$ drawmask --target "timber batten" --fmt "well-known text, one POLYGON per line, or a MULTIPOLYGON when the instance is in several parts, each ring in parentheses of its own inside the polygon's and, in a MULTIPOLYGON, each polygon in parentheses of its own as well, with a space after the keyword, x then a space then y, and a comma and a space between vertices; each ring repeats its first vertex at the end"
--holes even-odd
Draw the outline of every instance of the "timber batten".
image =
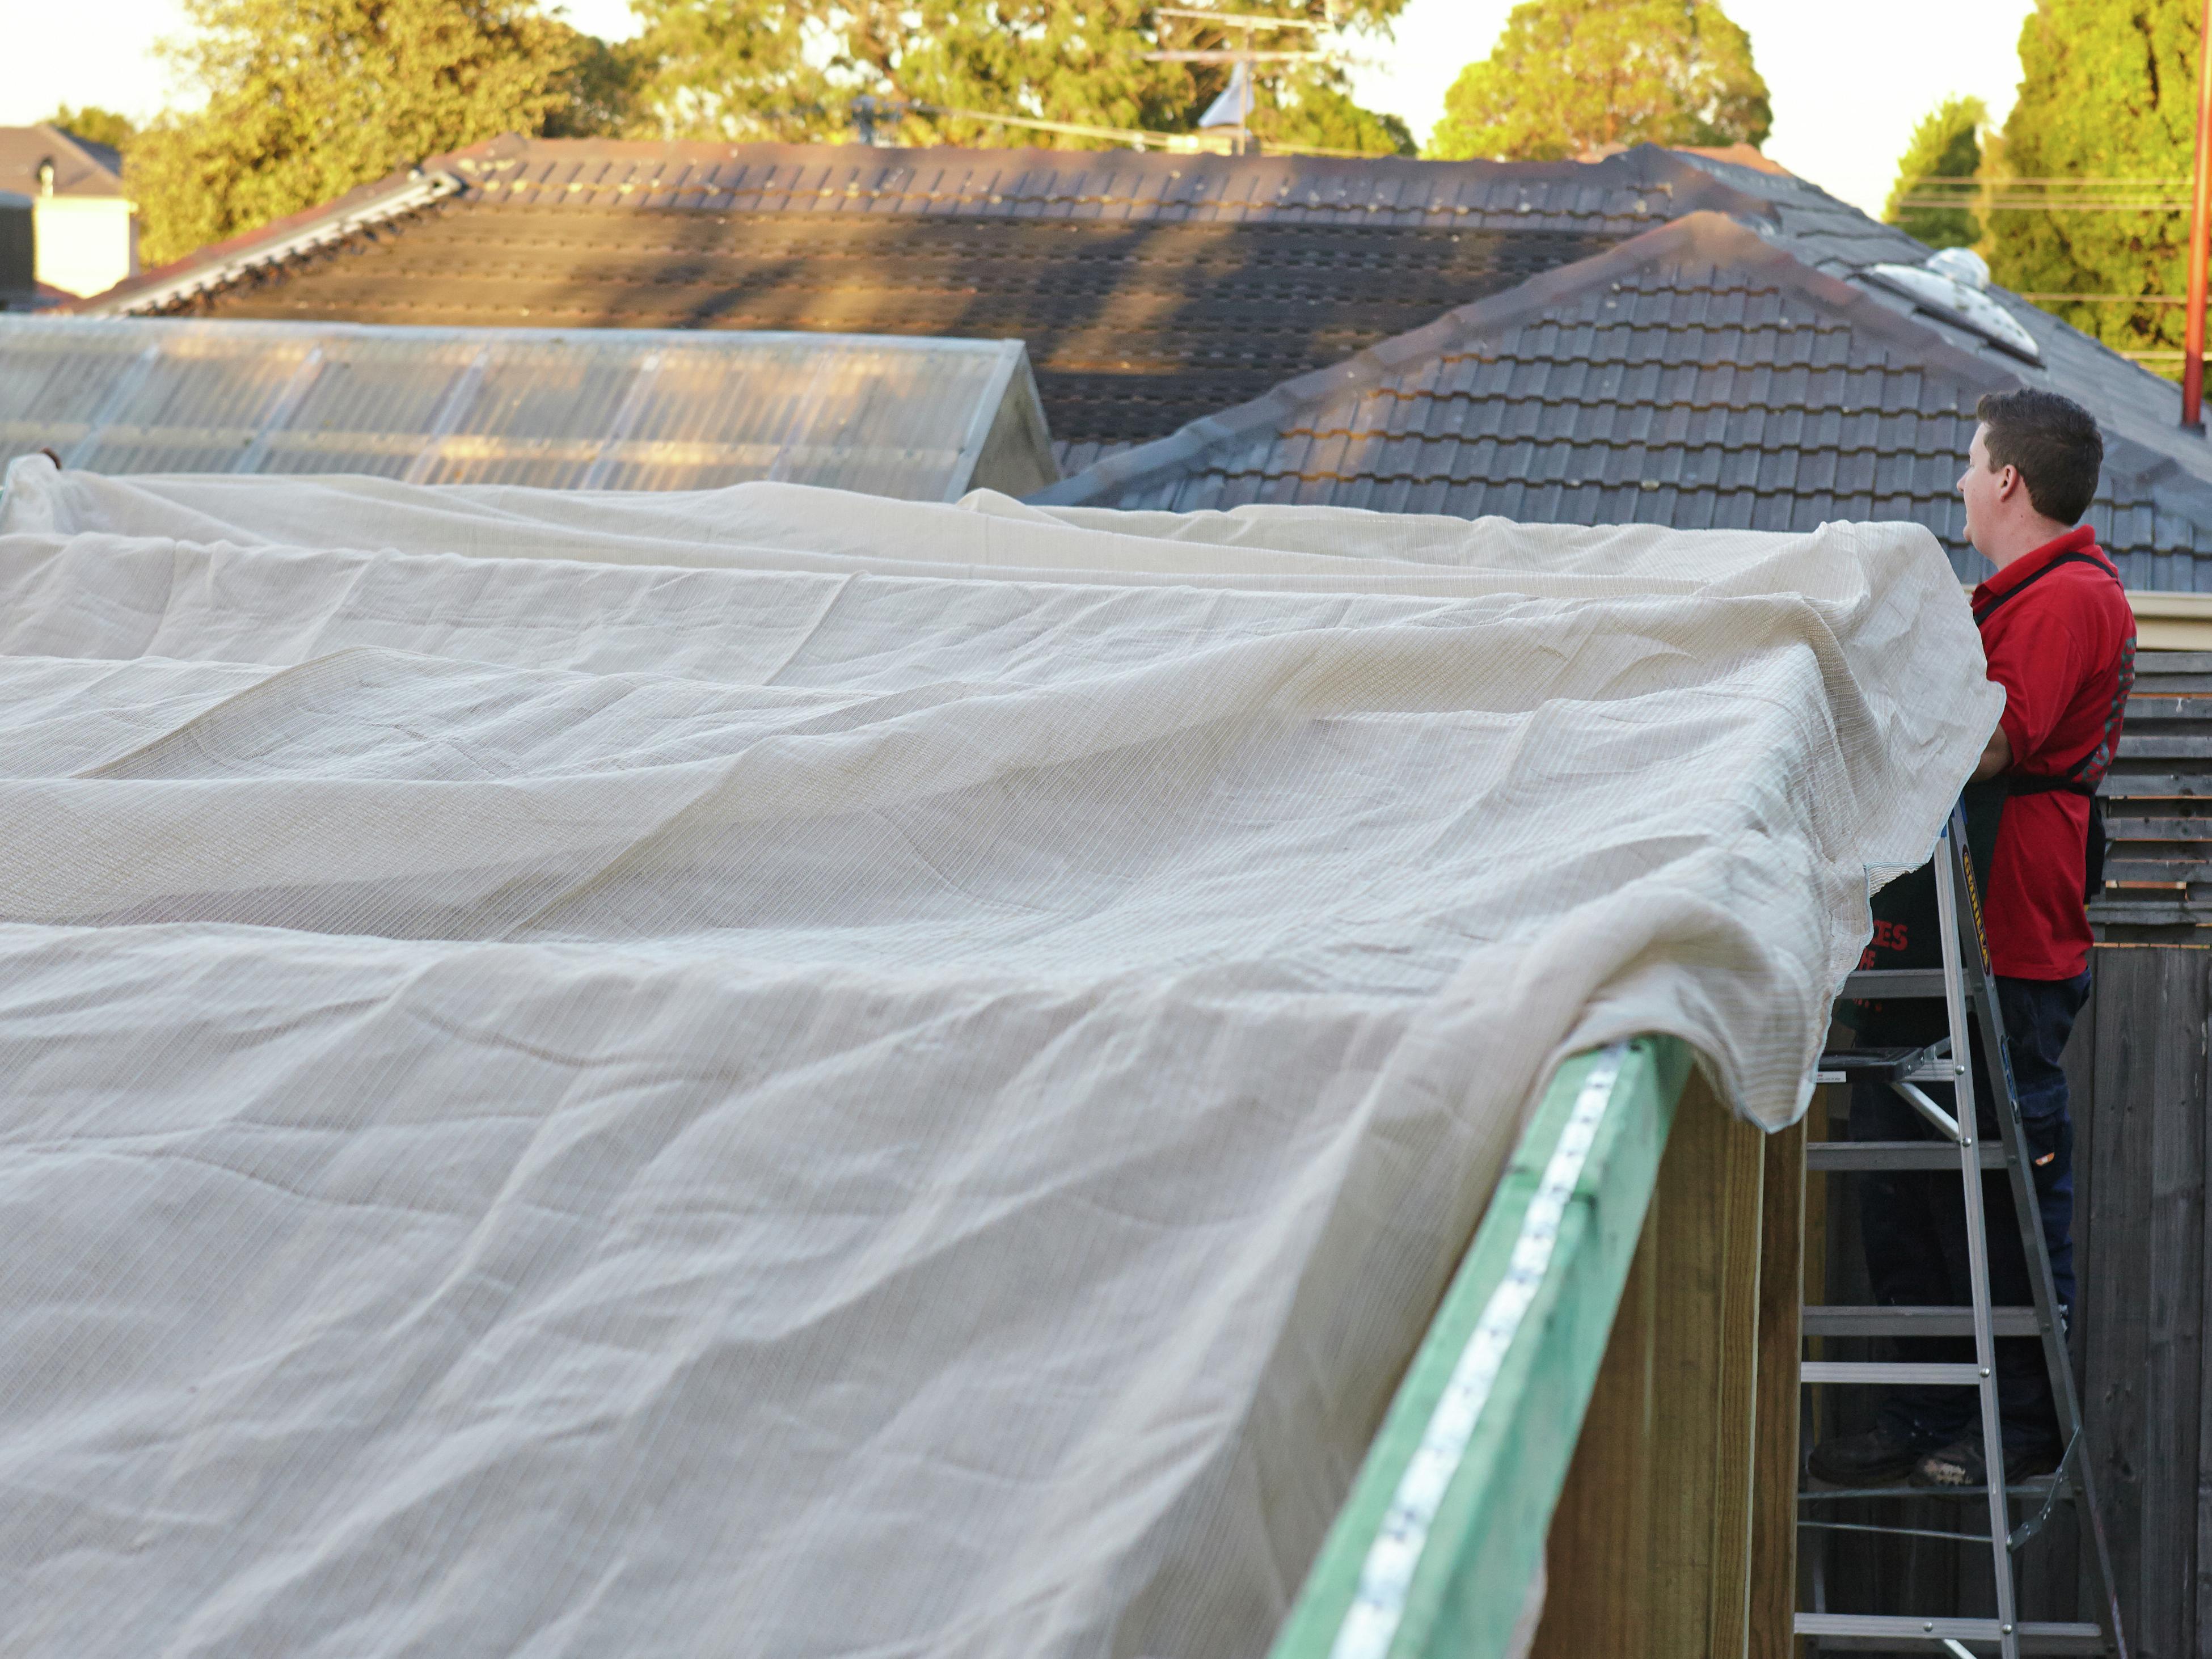
POLYGON ((1766 1136, 1723 1108, 1676 1040, 1650 1038, 1563 1065, 1533 1116, 1489 1211, 1273 1650, 1274 1659, 1413 1659, 1506 1652, 1528 1613, 1529 1585, 1545 1558, 1551 1584, 1575 1587, 1547 1605, 1534 1632, 1534 1656, 1766 1653, 1778 1618, 1785 1632, 1794 1582, 1798 1225, 1802 1210, 1802 1135, 1766 1136), (1484 1315, 1511 1274, 1529 1266, 1527 1241, 1547 1224, 1538 1200, 1606 1053, 1622 1055, 1527 1307, 1506 1344, 1438 1500, 1425 1516, 1406 1504, 1468 1357, 1485 1340, 1484 1315), (1790 1364, 1762 1366, 1763 1355, 1786 1349, 1790 1364))

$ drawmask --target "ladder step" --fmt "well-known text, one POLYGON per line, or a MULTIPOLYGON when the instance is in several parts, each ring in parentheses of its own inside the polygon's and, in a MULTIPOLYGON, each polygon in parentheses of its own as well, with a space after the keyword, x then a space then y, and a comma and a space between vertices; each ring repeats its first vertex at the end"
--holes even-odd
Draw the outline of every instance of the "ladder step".
MULTIPOLYGON (((1808 1173, 1841 1173, 1922 1170, 1940 1170, 1957 1173, 1960 1165, 1960 1151, 1953 1143, 1935 1139, 1892 1142, 1809 1141, 1805 1146, 1808 1173)), ((2004 1150, 2000 1141, 1984 1138, 1978 1147, 1980 1166, 1985 1170, 2005 1168, 2004 1150)))
MULTIPOLYGON (((1950 1085, 1956 1083, 1957 1074, 1949 1062, 1941 1060, 1924 1063, 1896 1075, 1882 1077, 1880 1080, 1887 1082, 1931 1083, 1950 1085)), ((1817 1070, 1812 1074, 1814 1085, 1842 1085, 1852 1081, 1852 1072, 1840 1070, 1817 1070)), ((1833 1056, 1823 1056, 1823 1063, 1833 1056)))
POLYGON ((1977 1386, 1982 1379, 1978 1367, 1972 1363, 1947 1364, 1898 1362, 1807 1361, 1801 1364, 1801 1382, 1810 1383, 1977 1386))
POLYGON ((1955 1076, 1948 1061, 1939 1065, 1933 1058, 1932 1045, 1918 1047, 1891 1047, 1824 1051, 1817 1062, 1816 1077, 1820 1081, 1842 1081, 1856 1077, 1866 1077, 1887 1083, 1914 1079, 1951 1082, 1955 1076))
MULTIPOLYGON (((1962 1306, 1867 1306, 1819 1304, 1802 1309, 1802 1334, 1808 1337, 1889 1337, 1972 1336, 1972 1309, 1962 1306)), ((1990 1310, 1992 1330, 1996 1336, 2037 1336, 2042 1333, 2033 1306, 1996 1306, 1990 1310)))
POLYGON ((1848 975, 1842 994, 1845 999, 1857 1000, 1942 1000, 1947 993, 1942 968, 1921 969, 1859 970, 1848 975))
MULTIPOLYGON (((1939 1650, 1945 1640, 1991 1644, 2001 1641, 2000 1626, 1994 1619, 1965 1618, 1921 1619, 1909 1616, 1802 1613, 1796 1615, 1795 1633, 1820 1638, 1822 1649, 1881 1650, 1905 1643, 1939 1650)), ((2099 1626, 2089 1623, 2023 1621, 2014 1626, 2021 1652, 2030 1654, 2102 1655, 2108 1650, 2099 1626)))
MULTIPOLYGON (((1916 1502, 1971 1500, 1985 1504, 1989 1492, 1985 1486, 1954 1487, 1921 1487, 1891 1484, 1875 1487, 1853 1488, 1816 1485, 1802 1487, 1796 1496, 1801 1504, 1886 1500, 1916 1502)), ((2077 1502, 2080 1495, 2071 1483, 2061 1483, 2056 1476, 2045 1474, 2006 1484, 2006 1498, 2015 1504, 2039 1505, 2047 1501, 2077 1502)), ((1864 1530, 1880 1532, 1885 1528, 1871 1525, 1864 1530)))

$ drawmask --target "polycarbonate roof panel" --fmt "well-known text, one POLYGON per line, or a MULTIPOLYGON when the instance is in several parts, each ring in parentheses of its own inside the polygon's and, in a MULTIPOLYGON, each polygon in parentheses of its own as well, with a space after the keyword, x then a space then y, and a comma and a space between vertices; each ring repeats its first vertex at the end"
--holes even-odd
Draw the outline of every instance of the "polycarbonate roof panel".
POLYGON ((817 334, 490 329, 30 316, 0 318, 0 459, 49 447, 69 466, 104 472, 370 473, 420 482, 524 483, 569 489, 699 489, 760 478, 818 484, 908 499, 953 500, 968 489, 1001 405, 1036 397, 1020 342, 817 334))

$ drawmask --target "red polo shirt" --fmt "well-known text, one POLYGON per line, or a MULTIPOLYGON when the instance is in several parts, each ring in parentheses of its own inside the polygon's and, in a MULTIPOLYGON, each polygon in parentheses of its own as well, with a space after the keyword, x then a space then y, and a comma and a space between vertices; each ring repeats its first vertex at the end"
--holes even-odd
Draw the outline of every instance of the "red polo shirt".
MULTIPOLYGON (((1972 601, 1991 679, 2007 693, 2001 726, 2012 748, 2011 775, 2055 777, 2101 749, 2087 775, 2100 779, 2117 749, 2135 651, 2135 619, 2116 573, 2086 524, 2004 568, 1975 590, 1972 601)), ((2006 801, 1990 872, 1984 924, 1993 968, 1998 975, 2041 981, 2070 979, 2086 969, 2092 939, 2082 897, 2089 800, 2082 793, 2056 792, 2013 796, 2006 801)))

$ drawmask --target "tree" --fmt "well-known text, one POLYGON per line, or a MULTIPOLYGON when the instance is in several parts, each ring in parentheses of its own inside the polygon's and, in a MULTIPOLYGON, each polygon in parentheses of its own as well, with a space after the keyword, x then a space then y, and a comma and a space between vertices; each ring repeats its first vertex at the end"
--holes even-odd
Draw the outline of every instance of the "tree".
POLYGON ((1249 127, 1268 147, 1305 148, 1356 152, 1364 155, 1415 156, 1419 150, 1407 124, 1395 115, 1368 111, 1336 85, 1322 83, 1292 88, 1259 103, 1249 118, 1249 127))
POLYGON ((808 54, 809 0, 632 0, 632 8, 644 27, 635 46, 644 70, 638 97, 644 113, 666 137, 708 137, 736 142, 767 140, 805 141, 822 137, 840 122, 830 109, 829 70, 808 54))
POLYGON ((94 106, 74 107, 62 104, 46 123, 81 140, 103 145, 120 152, 126 149, 137 131, 131 118, 94 106))
MULTIPOLYGON (((646 124, 671 137, 823 141, 851 136, 853 100, 869 96, 888 112, 878 131, 899 143, 1097 148, 1111 138, 1036 131, 952 112, 969 111, 1126 131, 1186 131, 1227 81, 1224 66, 1148 61, 1160 49, 1208 50, 1243 42, 1215 23, 1158 15, 1158 0, 632 0, 646 27, 637 46, 648 64, 638 95, 646 124)), ((1395 148, 1387 121, 1352 104, 1340 70, 1318 61, 1286 70, 1264 65, 1255 128, 1266 111, 1288 142, 1323 145, 1323 130, 1347 140, 1339 148, 1395 148)), ((1408 0, 1336 0, 1334 21, 1380 33, 1408 0)), ((1240 9, 1319 21, 1332 19, 1325 0, 1257 0, 1240 9)), ((1252 43, 1264 49, 1302 49, 1310 39, 1303 31, 1257 31, 1252 43)))
MULTIPOLYGON (((2007 170, 2019 180, 2008 193, 2033 192, 2043 179, 2187 179, 2192 167, 2200 10, 2196 0, 2041 0, 2020 33, 2021 90, 2004 129, 2007 170)), ((2185 212, 2051 210, 1993 213, 1990 255, 1995 279, 2016 290, 2152 298, 2181 295, 2185 283, 2188 217, 2185 212)), ((2124 301, 2051 301, 2048 307, 2115 349, 2178 350, 2182 344, 2182 307, 2124 301)))
POLYGON ((1978 177, 1984 158, 1980 135, 1989 118, 1986 106, 1978 97, 1950 96, 1919 123, 1899 163, 1899 177, 1884 210, 1884 219, 1932 248, 1970 246, 1982 240, 1983 224, 1967 205, 1972 193, 1962 188, 1926 185, 1925 180, 1972 180, 1978 177), (1903 205, 1910 196, 1957 195, 1960 205, 1935 207, 1903 205))
POLYGON ((1524 0, 1514 8, 1490 57, 1468 66, 1447 94, 1444 116, 1432 133, 1428 154, 1443 159, 1548 160, 1571 157, 1599 146, 1641 143, 1702 145, 1763 143, 1771 121, 1767 88, 1754 66, 1749 36, 1725 15, 1717 0, 1524 0))
POLYGON ((649 65, 633 42, 611 43, 577 30, 556 18, 553 27, 565 33, 572 65, 556 83, 562 99, 546 114, 538 132, 549 137, 626 137, 639 130, 638 102, 641 87, 649 65))
POLYGON ((205 107, 189 115, 164 115, 135 137, 125 173, 142 213, 142 250, 155 263, 325 201, 424 156, 516 131, 534 133, 573 100, 587 38, 542 13, 528 0, 185 0, 199 34, 167 52, 208 93, 205 107))

